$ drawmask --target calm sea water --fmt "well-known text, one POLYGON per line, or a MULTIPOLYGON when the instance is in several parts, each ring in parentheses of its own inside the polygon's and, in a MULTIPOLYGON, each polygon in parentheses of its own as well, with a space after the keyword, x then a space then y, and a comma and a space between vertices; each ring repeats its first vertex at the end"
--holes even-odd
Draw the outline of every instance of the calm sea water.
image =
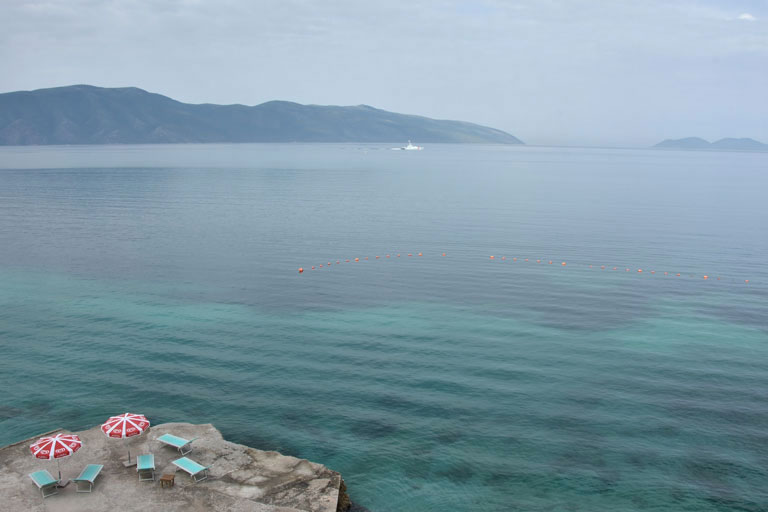
POLYGON ((383 146, 287 144, 0 148, 0 445, 58 427, 81 430, 124 410, 146 414, 153 421, 213 422, 228 439, 319 461, 343 474, 354 500, 373 511, 755 511, 768 509, 768 256, 768 154, 433 145, 420 152, 394 152, 383 146))

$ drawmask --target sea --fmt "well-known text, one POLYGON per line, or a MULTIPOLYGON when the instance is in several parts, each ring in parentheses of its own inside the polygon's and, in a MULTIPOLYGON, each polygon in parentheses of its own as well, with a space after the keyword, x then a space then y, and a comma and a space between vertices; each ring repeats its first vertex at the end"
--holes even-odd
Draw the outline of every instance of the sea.
POLYGON ((429 144, 421 151, 391 151, 392 143, 0 147, 0 445, 58 428, 86 429, 122 412, 143 413, 155 424, 176 421, 214 424, 228 440, 316 461, 342 474, 353 502, 373 512, 492 511, 768 511, 768 153, 429 144))

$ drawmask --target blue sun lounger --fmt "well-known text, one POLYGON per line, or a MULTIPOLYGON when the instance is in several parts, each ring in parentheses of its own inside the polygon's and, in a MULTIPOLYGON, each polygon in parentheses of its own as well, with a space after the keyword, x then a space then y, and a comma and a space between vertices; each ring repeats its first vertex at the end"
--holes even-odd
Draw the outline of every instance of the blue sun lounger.
POLYGON ((92 492, 94 481, 100 473, 104 466, 97 464, 90 464, 84 468, 78 477, 71 480, 77 484, 76 492, 92 492), (88 484, 88 489, 85 488, 85 484, 88 484))
POLYGON ((42 470, 29 474, 29 476, 40 490, 43 498, 57 494, 58 494, 58 490, 57 486, 61 481, 56 479, 46 470, 42 470))
POLYGON ((146 481, 150 480, 154 481, 154 470, 155 472, 154 455, 152 454, 147 454, 143 455, 139 455, 136 460, 137 460, 137 470, 139 478, 139 481, 146 481))
POLYGON ((189 474, 191 476, 195 483, 204 480, 208 477, 208 470, 211 466, 203 466, 196 462, 186 457, 182 457, 182 458, 172 461, 173 464, 189 474), (204 475, 200 478, 197 476, 201 474, 204 475))
POLYGON ((170 434, 165 434, 155 439, 158 441, 167 445, 177 448, 181 455, 185 455, 190 452, 192 448, 191 444, 196 438, 189 440, 170 434))

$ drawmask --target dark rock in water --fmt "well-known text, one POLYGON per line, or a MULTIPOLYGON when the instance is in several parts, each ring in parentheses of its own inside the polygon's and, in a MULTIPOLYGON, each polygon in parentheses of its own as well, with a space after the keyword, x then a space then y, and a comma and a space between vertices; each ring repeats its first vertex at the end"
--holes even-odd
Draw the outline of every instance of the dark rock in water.
POLYGON ((394 435, 397 431, 397 427, 384 421, 373 419, 362 419, 351 422, 351 431, 357 435, 369 439, 374 439, 388 437, 394 435))
POLYGON ((361 505, 352 502, 351 506, 348 511, 349 512, 371 512, 370 510, 366 508, 361 505))
POLYGON ((236 105, 188 104, 136 88, 102 88, 85 85, 71 86, 0 94, 0 145, 189 143, 260 142, 403 142, 409 139, 420 142, 523 144, 520 140, 503 131, 466 122, 441 120, 389 112, 365 105, 351 106, 304 105, 283 101, 272 101, 255 106, 236 105))
POLYGON ((336 512, 348 512, 351 507, 351 501, 349 496, 347 492, 347 488, 345 482, 341 478, 339 487, 338 496, 337 507, 336 512))
POLYGON ((0 405, 0 420, 7 419, 11 419, 22 415, 23 411, 20 409, 8 406, 4 406, 0 405))

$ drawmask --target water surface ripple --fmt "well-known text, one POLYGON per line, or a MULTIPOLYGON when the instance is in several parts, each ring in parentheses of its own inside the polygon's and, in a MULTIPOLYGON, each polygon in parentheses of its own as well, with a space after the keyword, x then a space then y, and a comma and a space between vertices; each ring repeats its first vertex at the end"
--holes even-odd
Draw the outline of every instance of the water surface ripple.
POLYGON ((0 389, 0 444, 9 443, 55 427, 82 429, 123 411, 144 413, 154 421, 212 422, 231 440, 319 461, 342 473, 354 500, 373 511, 755 511, 768 509, 768 276, 763 260, 768 251, 767 154, 438 145, 412 155, 371 145, 238 145, 0 148, 0 389), (295 271, 332 261, 331 269, 295 271))

